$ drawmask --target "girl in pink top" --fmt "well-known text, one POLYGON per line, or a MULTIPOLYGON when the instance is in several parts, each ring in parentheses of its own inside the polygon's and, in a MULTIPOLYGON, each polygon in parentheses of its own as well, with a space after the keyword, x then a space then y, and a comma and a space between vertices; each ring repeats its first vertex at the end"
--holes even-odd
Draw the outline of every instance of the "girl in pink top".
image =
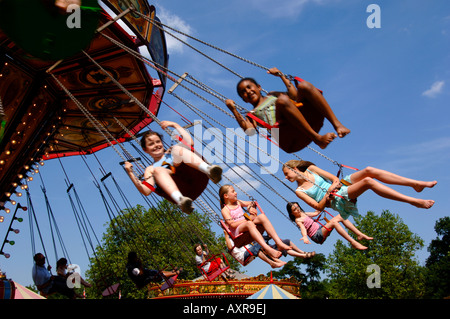
POLYGON ((353 247, 359 250, 364 250, 368 248, 351 237, 340 224, 341 222, 351 231, 356 234, 358 240, 372 240, 373 238, 364 234, 355 227, 349 220, 345 220, 339 215, 332 218, 324 227, 322 226, 311 218, 316 216, 321 212, 317 211, 313 213, 305 213, 299 205, 299 204, 295 202, 287 203, 287 210, 292 221, 294 221, 299 226, 303 237, 299 240, 303 240, 305 244, 310 244, 308 237, 316 243, 321 244, 325 241, 334 228, 343 237, 350 242, 353 247))
POLYGON ((242 201, 237 199, 237 193, 231 185, 224 185, 220 188, 219 193, 222 210, 221 210, 223 218, 234 236, 238 235, 245 232, 249 232, 251 237, 258 243, 259 243, 269 257, 278 258, 282 255, 281 251, 291 249, 293 248, 283 243, 277 234, 271 223, 265 214, 261 214, 257 215, 256 212, 252 213, 251 220, 247 220, 244 216, 244 212, 242 207, 247 207, 251 208, 253 203, 249 201, 242 201), (274 240, 277 246, 277 250, 268 245, 255 225, 261 224, 267 232, 270 237, 274 240))

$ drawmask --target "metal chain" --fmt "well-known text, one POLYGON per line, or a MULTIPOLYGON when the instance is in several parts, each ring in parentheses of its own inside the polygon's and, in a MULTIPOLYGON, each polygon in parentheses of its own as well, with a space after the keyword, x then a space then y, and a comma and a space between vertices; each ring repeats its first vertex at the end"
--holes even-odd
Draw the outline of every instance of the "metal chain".
MULTIPOLYGON (((169 29, 189 38, 209 47, 238 59, 252 65, 267 71, 269 70, 268 68, 256 63, 252 61, 237 55, 223 49, 201 40, 181 31, 155 20, 149 17, 144 15, 136 10, 132 10, 136 13, 159 28, 161 30, 165 32, 179 40, 179 38, 176 37, 172 34, 161 28, 163 27, 169 29)), ((180 40, 182 43, 186 44, 186 42, 180 40)), ((188 43, 187 45, 191 47, 188 43)), ((214 62, 221 64, 215 61, 214 62)), ((198 50, 194 48, 196 51, 198 50)), ((242 76, 238 76, 242 78, 242 76)), ((224 67, 227 69, 229 68, 224 67)))

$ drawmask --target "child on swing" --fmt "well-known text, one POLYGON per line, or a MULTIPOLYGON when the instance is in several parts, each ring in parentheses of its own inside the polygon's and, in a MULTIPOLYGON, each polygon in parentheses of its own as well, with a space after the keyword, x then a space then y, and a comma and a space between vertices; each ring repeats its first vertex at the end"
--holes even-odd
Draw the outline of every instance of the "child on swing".
MULTIPOLYGON (((180 145, 176 145, 167 150, 164 148, 161 135, 157 132, 149 131, 142 136, 141 143, 143 150, 153 158, 154 163, 146 168, 143 177, 145 181, 142 181, 135 176, 133 172, 133 165, 127 161, 124 163, 124 167, 130 178, 138 190, 143 194, 147 196, 152 192, 151 186, 161 188, 182 210, 182 211, 189 214, 193 211, 192 203, 192 199, 183 195, 171 175, 172 175, 178 166, 184 163, 207 175, 214 183, 218 183, 221 179, 222 173, 222 168, 217 165, 209 165, 190 149, 180 145)), ((178 124, 170 121, 162 121, 160 124, 163 130, 171 126, 178 131, 185 145, 193 146, 194 143, 189 133, 178 124)))
POLYGON ((300 228, 303 237, 299 240, 303 240, 305 244, 310 244, 308 237, 317 244, 323 244, 334 228, 343 237, 355 248, 359 250, 365 250, 368 248, 361 244, 350 236, 339 223, 343 223, 347 228, 357 235, 357 240, 372 240, 373 238, 366 235, 357 229, 349 220, 345 220, 339 215, 334 217, 323 226, 310 217, 316 217, 321 212, 307 213, 303 211, 303 210, 297 202, 291 202, 287 204, 287 209, 290 219, 296 223, 300 228))
MULTIPOLYGON (((267 73, 281 78, 287 89, 287 93, 281 92, 270 92, 268 96, 263 96, 261 87, 253 78, 244 78, 237 85, 237 92, 244 102, 252 104, 254 108, 252 112, 256 117, 272 126, 278 123, 280 129, 279 134, 279 143, 281 148, 290 153, 298 150, 293 149, 298 142, 295 140, 300 134, 304 136, 306 143, 303 147, 312 141, 324 150, 337 136, 342 138, 351 132, 337 118, 329 105, 319 90, 318 90, 310 83, 306 81, 301 81, 295 86, 276 68, 271 68, 267 73), (333 126, 337 134, 333 133, 327 133, 321 136, 318 132, 323 124, 323 117, 327 118, 333 126), (298 108, 296 103, 303 103, 302 107, 298 108)), ((236 110, 235 102, 228 98, 225 103, 235 117, 242 129, 250 135, 256 128, 257 124, 254 119, 248 118, 243 118, 241 114, 236 110)))
POLYGON ((254 202, 237 200, 237 194, 232 185, 223 185, 219 190, 219 194, 222 211, 221 209, 222 215, 226 223, 235 237, 244 232, 249 232, 251 237, 261 246, 269 257, 274 258, 278 258, 282 255, 281 251, 293 249, 287 245, 280 239, 271 223, 265 214, 256 215, 252 220, 246 220, 242 207, 250 207, 254 202), (255 225, 261 224, 269 235, 276 243, 278 250, 275 249, 268 245, 255 225))
MULTIPOLYGON (((201 266, 204 271, 209 275, 213 273, 217 270, 226 268, 226 265, 220 257, 218 257, 211 261, 207 261, 210 255, 209 249, 206 244, 203 244, 204 250, 202 248, 201 244, 194 244, 195 259, 197 267, 201 266)), ((234 279, 233 271, 230 268, 220 275, 225 279, 234 279)))
POLYGON ((385 183, 412 187, 416 192, 420 192, 425 188, 433 188, 437 183, 437 181, 419 181, 403 177, 384 170, 371 167, 367 167, 352 174, 345 177, 344 180, 350 186, 342 185, 338 177, 315 166, 311 161, 290 160, 283 165, 283 172, 286 178, 291 182, 297 182, 296 195, 306 203, 318 211, 323 211, 325 207, 330 207, 339 212, 344 221, 351 215, 357 217, 359 215, 356 203, 357 198, 369 189, 373 191, 380 196, 389 199, 408 203, 419 208, 430 209, 434 204, 434 200, 429 200, 419 199, 404 195, 377 181, 375 179, 385 183))

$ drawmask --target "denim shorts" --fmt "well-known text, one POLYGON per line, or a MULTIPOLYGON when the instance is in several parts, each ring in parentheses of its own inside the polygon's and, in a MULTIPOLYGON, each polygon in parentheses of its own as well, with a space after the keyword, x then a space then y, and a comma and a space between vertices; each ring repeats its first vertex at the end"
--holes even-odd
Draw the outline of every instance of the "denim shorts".
POLYGON ((312 242, 313 241, 318 244, 322 244, 324 242, 325 238, 323 235, 322 229, 322 225, 311 238, 312 242))
POLYGON ((253 255, 254 256, 256 257, 258 254, 261 248, 260 244, 259 244, 255 242, 250 247, 246 247, 248 248, 248 252, 246 248, 244 255, 244 261, 249 257, 253 255), (249 252, 250 250, 250 254, 249 252))

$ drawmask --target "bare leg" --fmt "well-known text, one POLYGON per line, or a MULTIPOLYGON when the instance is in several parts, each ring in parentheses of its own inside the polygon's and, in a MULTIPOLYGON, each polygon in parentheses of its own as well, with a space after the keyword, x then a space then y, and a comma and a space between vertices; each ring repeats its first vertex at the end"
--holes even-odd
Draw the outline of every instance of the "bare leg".
POLYGON ((281 252, 274 249, 267 244, 262 235, 257 228, 254 222, 248 221, 246 221, 246 222, 239 225, 238 228, 240 232, 249 232, 251 237, 258 243, 259 243, 264 250, 269 256, 270 257, 274 258, 278 258, 281 256, 281 252))
POLYGON ((380 196, 389 199, 408 203, 414 206, 427 209, 432 207, 434 204, 434 200, 426 200, 414 198, 400 193, 380 183, 369 177, 366 177, 361 180, 353 184, 348 187, 348 193, 349 197, 353 199, 358 197, 366 191, 370 189, 380 196))
POLYGON ((278 268, 284 266, 287 262, 282 261, 276 258, 273 259, 273 260, 269 258, 260 250, 258 253, 258 257, 267 263, 273 268, 278 268))
POLYGON ((305 258, 311 257, 315 255, 315 252, 310 253, 302 251, 302 250, 298 248, 291 240, 289 245, 293 248, 291 250, 287 250, 287 253, 292 256, 296 257, 305 258))
POLYGON ((297 87, 298 93, 298 101, 300 102, 304 99, 313 104, 329 121, 332 124, 340 138, 345 137, 351 131, 343 125, 337 118, 326 100, 320 92, 310 83, 306 81, 299 82, 297 87))
POLYGON ((293 248, 283 243, 281 239, 280 239, 273 226, 265 214, 260 214, 253 219, 254 224, 261 224, 265 227, 264 228, 270 237, 274 240, 276 245, 277 245, 278 250, 288 250, 293 248))
POLYGON ((192 167, 197 168, 203 162, 204 162, 199 156, 190 150, 184 147, 177 145, 172 147, 171 154, 173 157, 174 163, 177 164, 183 162, 187 164, 192 167))
POLYGON ((171 176, 171 172, 170 170, 163 167, 155 167, 154 169, 154 173, 153 175, 155 179, 155 181, 162 190, 169 195, 176 191, 180 191, 179 190, 176 184, 173 180, 171 176))
POLYGON ((364 239, 367 240, 372 240, 373 238, 366 235, 356 228, 352 222, 348 220, 344 220, 339 214, 332 219, 333 222, 334 218, 336 222, 342 222, 346 228, 350 231, 352 231, 356 236, 357 234, 357 239, 360 240, 364 239))
MULTIPOLYGON (((157 184, 164 192, 170 196, 175 192, 179 192, 179 189, 174 181, 170 175, 171 171, 163 167, 155 167, 153 175, 157 184)), ((184 212, 188 214, 193 211, 192 202, 190 198, 182 196, 183 197, 174 200, 181 208, 184 212)))
POLYGON ((366 177, 370 177, 378 180, 385 183, 389 184, 407 186, 414 188, 417 192, 421 192, 426 187, 430 188, 434 187, 437 183, 437 181, 420 181, 412 179, 397 175, 388 171, 372 167, 366 167, 365 169, 355 172, 351 176, 352 183, 356 183, 366 177))
POLYGON ((337 232, 345 239, 350 242, 351 245, 355 248, 359 250, 364 250, 368 248, 366 247, 361 244, 352 238, 337 221, 334 218, 329 222, 323 228, 322 226, 322 231, 324 236, 328 236, 329 232, 324 228, 332 229, 336 229, 337 232))
MULTIPOLYGON (((174 164, 179 164, 182 162, 198 170, 202 171, 201 166, 199 165, 203 164, 206 169, 206 164, 200 156, 188 149, 177 145, 173 147, 171 153, 173 157, 174 164)), ((222 174, 222 169, 219 165, 215 165, 209 166, 208 164, 209 169, 203 172, 207 174, 210 179, 215 183, 221 182, 222 174)))
MULTIPOLYGON (((290 100, 287 96, 282 95, 277 99, 276 104, 276 115, 277 119, 281 119, 287 121, 294 127, 298 128, 301 132, 305 134, 316 144, 323 149, 327 147, 329 143, 333 141, 337 134, 332 133, 328 133, 324 135, 321 135, 314 131, 303 115, 298 109, 290 100)), ((295 138, 294 136, 291 138, 295 138)))

